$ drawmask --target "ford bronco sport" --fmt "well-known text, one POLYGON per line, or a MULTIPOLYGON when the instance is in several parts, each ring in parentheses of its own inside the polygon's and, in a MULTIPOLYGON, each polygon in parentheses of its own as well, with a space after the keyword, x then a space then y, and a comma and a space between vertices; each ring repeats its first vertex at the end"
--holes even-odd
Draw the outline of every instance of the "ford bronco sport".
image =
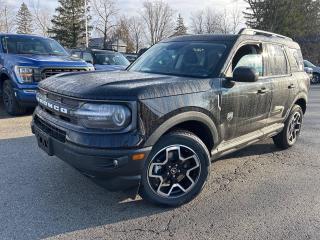
POLYGON ((52 39, 34 35, 16 34, 0 34, 0 97, 2 97, 5 109, 10 115, 19 115, 24 113, 28 107, 34 107, 37 105, 36 96, 36 91, 38 82, 50 76, 64 72, 73 72, 94 70, 93 66, 81 60, 71 57, 59 43, 52 39))
POLYGON ((109 189, 114 190, 126 189, 135 187, 144 198, 154 203, 169 206, 178 206, 191 200, 200 193, 209 175, 211 161, 223 155, 237 150, 264 139, 272 137, 275 145, 283 149, 289 148, 295 144, 300 134, 303 117, 306 110, 310 80, 304 70, 303 59, 299 45, 289 38, 268 32, 249 29, 244 29, 237 35, 202 35, 174 37, 155 45, 139 58, 128 70, 123 72, 69 73, 52 77, 41 82, 37 96, 39 104, 34 113, 32 125, 32 129, 37 138, 38 145, 51 156, 56 155, 86 175, 97 181, 104 181, 109 189))

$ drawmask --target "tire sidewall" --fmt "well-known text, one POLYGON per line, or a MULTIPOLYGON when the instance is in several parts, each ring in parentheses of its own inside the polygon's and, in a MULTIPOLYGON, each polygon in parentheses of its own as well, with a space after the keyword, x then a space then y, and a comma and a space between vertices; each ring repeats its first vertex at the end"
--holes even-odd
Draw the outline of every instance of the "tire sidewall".
POLYGON ((142 176, 141 184, 142 186, 141 190, 143 198, 146 198, 152 202, 157 204, 174 207, 179 206, 188 202, 195 198, 201 191, 204 186, 209 175, 210 159, 208 151, 202 141, 194 135, 189 134, 187 135, 176 132, 176 133, 166 135, 162 138, 159 141, 153 148, 146 161, 143 169, 142 176), (192 149, 197 155, 199 159, 200 163, 201 169, 200 175, 195 186, 187 193, 181 197, 173 198, 167 198, 157 195, 154 191, 150 186, 148 182, 148 172, 150 163, 156 154, 162 149, 175 144, 183 145, 188 147, 192 149))
POLYGON ((12 88, 9 82, 7 81, 5 81, 3 85, 3 100, 4 106, 8 113, 12 113, 13 111, 13 105, 15 100, 14 97, 12 88), (5 94, 8 95, 9 98, 11 98, 12 104, 9 106, 5 104, 4 97, 5 94))

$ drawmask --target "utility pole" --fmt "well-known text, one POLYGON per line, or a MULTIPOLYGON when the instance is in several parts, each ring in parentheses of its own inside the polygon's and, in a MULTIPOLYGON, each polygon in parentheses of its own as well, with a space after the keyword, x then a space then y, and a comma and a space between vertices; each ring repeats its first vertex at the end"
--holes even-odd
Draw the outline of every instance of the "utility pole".
POLYGON ((87 0, 84 0, 85 10, 85 31, 86 37, 85 35, 86 41, 86 48, 90 47, 89 46, 89 42, 88 29, 88 22, 87 7, 87 0))

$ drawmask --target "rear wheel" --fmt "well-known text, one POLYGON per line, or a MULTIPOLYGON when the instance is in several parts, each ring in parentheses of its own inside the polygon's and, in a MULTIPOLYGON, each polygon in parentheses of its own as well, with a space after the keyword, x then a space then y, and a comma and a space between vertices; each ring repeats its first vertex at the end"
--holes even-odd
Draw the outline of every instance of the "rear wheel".
POLYGON ((285 149, 292 147, 296 142, 300 135, 302 125, 303 117, 303 112, 300 106, 299 105, 295 105, 292 109, 290 114, 288 118, 285 123, 285 126, 281 133, 272 138, 276 146, 280 148, 285 149))
POLYGON ((203 142, 196 136, 190 132, 182 131, 176 131, 166 135, 155 145, 146 162, 145 165, 142 176, 142 185, 140 193, 143 198, 156 204, 165 205, 175 207, 187 203, 196 197, 201 191, 208 177, 209 173, 210 157, 207 149, 203 142))
POLYGON ((8 114, 16 116, 17 115, 21 115, 25 113, 26 112, 26 108, 22 107, 19 103, 15 96, 14 91, 11 85, 9 80, 6 80, 3 84, 3 101, 5 109, 8 114))

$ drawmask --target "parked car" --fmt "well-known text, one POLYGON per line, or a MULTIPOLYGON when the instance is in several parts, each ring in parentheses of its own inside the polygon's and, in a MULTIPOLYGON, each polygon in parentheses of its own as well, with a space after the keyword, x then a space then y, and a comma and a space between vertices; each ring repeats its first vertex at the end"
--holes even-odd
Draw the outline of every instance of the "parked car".
POLYGON ((313 71, 313 75, 311 79, 310 79, 312 84, 320 83, 320 67, 319 67, 315 65, 309 61, 308 60, 304 60, 304 66, 307 68, 311 68, 313 71))
POLYGON ((310 82, 313 77, 313 69, 308 67, 304 67, 304 70, 308 75, 310 79, 310 82))
POLYGON ((71 57, 59 43, 52 39, 33 35, 0 34, 0 60, 1 68, 0 72, 1 76, 0 81, 0 94, 3 100, 5 109, 10 115, 17 115, 25 113, 26 109, 37 105, 36 96, 36 92, 38 84, 41 80, 54 75, 66 72, 76 72, 93 70, 93 66, 83 61, 71 57))
POLYGON ((137 58, 138 57, 137 54, 126 54, 124 55, 130 63, 133 63, 137 58))
POLYGON ((130 63, 125 57, 123 54, 117 52, 106 50, 101 50, 94 49, 90 50, 72 50, 71 52, 73 56, 76 56, 84 60, 89 63, 93 64, 96 70, 112 71, 125 70, 130 64, 130 63))
POLYGON ((219 157, 257 142, 272 137, 275 145, 282 149, 288 149, 296 143, 300 134, 303 118, 306 111, 310 84, 309 77, 304 71, 302 55, 299 45, 291 39, 280 35, 251 29, 244 29, 237 35, 207 35, 181 36, 165 40, 151 48, 132 64, 127 71, 110 73, 100 72, 77 74, 72 73, 48 79, 40 83, 38 98, 39 105, 33 114, 32 131, 36 136, 40 147, 51 156, 56 155, 86 175, 92 177, 96 182, 103 181, 111 191, 135 187, 142 197, 156 204, 176 206, 186 203, 196 197, 202 190, 209 176, 211 161, 219 157))

